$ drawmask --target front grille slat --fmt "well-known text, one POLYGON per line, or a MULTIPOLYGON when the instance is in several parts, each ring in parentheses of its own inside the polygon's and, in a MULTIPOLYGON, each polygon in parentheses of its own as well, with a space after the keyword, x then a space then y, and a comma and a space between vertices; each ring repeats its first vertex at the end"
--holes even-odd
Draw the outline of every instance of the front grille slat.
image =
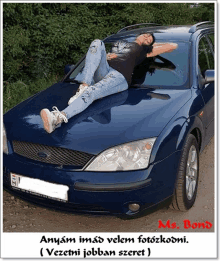
POLYGON ((34 160, 51 164, 72 166, 83 167, 94 155, 83 152, 57 147, 48 146, 40 144, 26 142, 20 141, 13 141, 13 148, 15 153, 21 156, 34 160), (49 154, 47 155, 50 155, 45 158, 39 156, 38 154, 39 152, 43 152, 49 154))

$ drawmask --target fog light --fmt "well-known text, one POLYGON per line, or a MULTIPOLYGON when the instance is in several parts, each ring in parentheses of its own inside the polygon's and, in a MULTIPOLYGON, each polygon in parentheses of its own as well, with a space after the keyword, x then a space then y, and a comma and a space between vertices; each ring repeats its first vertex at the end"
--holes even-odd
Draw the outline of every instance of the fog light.
POLYGON ((129 204, 128 209, 129 207, 129 210, 133 212, 137 212, 140 208, 140 205, 136 203, 132 203, 134 204, 129 204))

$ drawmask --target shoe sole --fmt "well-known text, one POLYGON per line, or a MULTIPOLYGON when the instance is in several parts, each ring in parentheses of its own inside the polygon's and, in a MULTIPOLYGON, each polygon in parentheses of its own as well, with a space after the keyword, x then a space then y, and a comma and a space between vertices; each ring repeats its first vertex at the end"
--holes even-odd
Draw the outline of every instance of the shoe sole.
POLYGON ((45 109, 42 109, 40 113, 40 115, 42 119, 44 125, 44 129, 49 133, 51 133, 53 131, 52 128, 52 127, 49 121, 49 112, 50 114, 49 110, 45 109))

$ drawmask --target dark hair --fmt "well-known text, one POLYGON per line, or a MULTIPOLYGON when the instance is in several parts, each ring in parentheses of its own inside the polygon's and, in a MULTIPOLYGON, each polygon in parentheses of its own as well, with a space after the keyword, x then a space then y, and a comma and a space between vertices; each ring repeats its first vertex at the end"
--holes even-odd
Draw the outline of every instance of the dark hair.
POLYGON ((139 33, 136 37, 136 38, 140 36, 140 35, 147 34, 151 35, 153 39, 152 43, 149 45, 152 46, 154 44, 155 40, 155 35, 154 37, 153 33, 147 32, 141 32, 143 33, 139 33))

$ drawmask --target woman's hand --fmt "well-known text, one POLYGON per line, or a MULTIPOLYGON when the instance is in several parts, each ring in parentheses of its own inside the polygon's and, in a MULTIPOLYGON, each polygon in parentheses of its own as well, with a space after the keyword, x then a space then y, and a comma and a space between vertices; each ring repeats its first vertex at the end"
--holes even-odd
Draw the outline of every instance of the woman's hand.
POLYGON ((115 58, 118 56, 114 53, 108 53, 106 56, 107 60, 110 60, 115 58))

